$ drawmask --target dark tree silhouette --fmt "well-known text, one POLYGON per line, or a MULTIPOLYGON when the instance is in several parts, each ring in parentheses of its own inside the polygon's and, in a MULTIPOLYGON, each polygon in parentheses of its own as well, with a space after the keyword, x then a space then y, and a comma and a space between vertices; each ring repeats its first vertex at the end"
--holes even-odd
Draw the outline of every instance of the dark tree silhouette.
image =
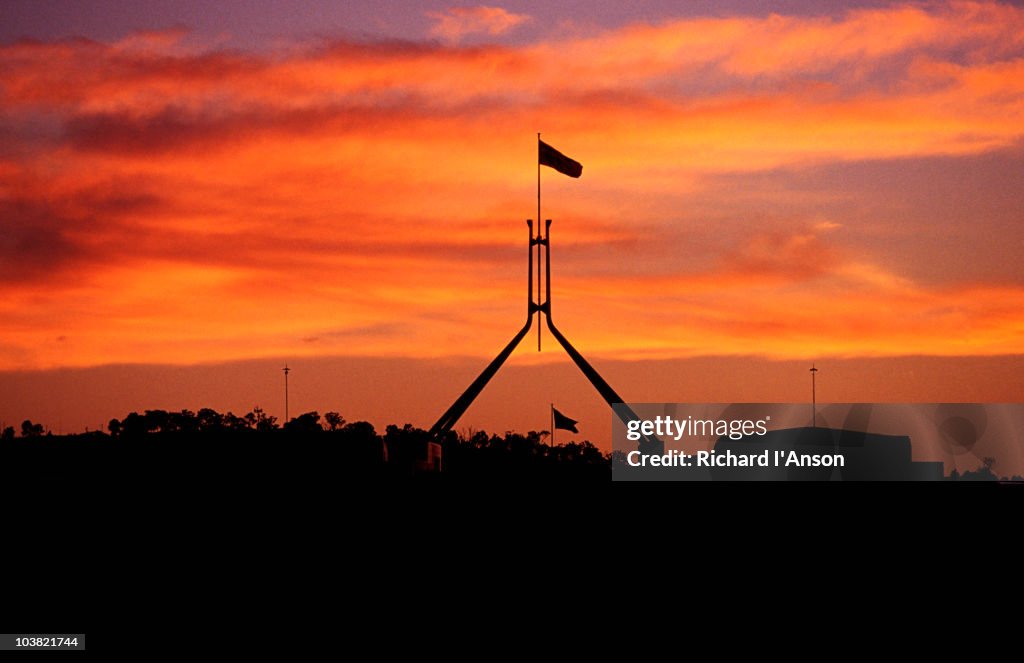
POLYGON ((224 418, 221 414, 214 410, 209 408, 203 408, 198 411, 196 416, 199 431, 206 432, 217 431, 223 429, 224 418))
POLYGON ((0 437, 3 441, 9 441, 14 439, 15 435, 15 429, 9 425, 8 427, 4 428, 2 434, 0 437))
POLYGON ((992 457, 984 457, 982 460, 982 465, 973 471, 966 471, 960 476, 959 480, 964 481, 994 481, 998 480, 998 476, 993 472, 992 468, 997 460, 992 457))
POLYGON ((301 434, 306 435, 324 432, 319 423, 320 417, 319 412, 313 411, 302 414, 288 422, 284 425, 283 429, 290 433, 301 434))
POLYGON ((329 431, 333 432, 338 430, 346 423, 344 418, 337 411, 329 411, 324 415, 324 419, 329 431))
POLYGON ((21 436, 27 438, 43 436, 44 428, 42 424, 34 423, 27 419, 21 423, 21 436))
POLYGON ((365 421, 357 421, 345 425, 342 431, 344 437, 350 441, 368 441, 377 437, 376 432, 372 424, 365 421))
POLYGON ((229 411, 227 414, 223 415, 222 422, 223 428, 233 431, 245 430, 249 428, 248 423, 244 417, 237 417, 234 413, 229 411))
POLYGON ((170 418, 168 413, 164 410, 146 410, 143 416, 144 424, 146 432, 171 432, 170 425, 170 418))
POLYGON ((246 414, 244 418, 250 427, 260 432, 268 432, 278 428, 276 417, 267 415, 259 406, 255 406, 251 412, 246 414))
POLYGON ((168 413, 168 425, 171 432, 194 433, 198 431, 199 427, 199 423, 194 413, 188 410, 182 410, 179 412, 168 413))
POLYGON ((137 438, 148 433, 146 418, 134 411, 126 415, 121 422, 121 436, 131 438, 137 438))

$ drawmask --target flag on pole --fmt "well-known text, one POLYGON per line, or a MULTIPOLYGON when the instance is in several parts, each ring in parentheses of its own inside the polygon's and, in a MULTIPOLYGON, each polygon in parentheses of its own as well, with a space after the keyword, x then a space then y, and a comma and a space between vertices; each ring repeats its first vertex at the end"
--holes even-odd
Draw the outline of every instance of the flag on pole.
POLYGON ((566 156, 548 144, 538 139, 539 141, 539 164, 550 167, 568 176, 575 178, 579 178, 582 173, 582 165, 578 162, 566 156))
POLYGON ((557 409, 552 408, 554 417, 554 428, 568 430, 575 433, 579 433, 579 432, 576 426, 577 420, 572 419, 559 412, 557 409))

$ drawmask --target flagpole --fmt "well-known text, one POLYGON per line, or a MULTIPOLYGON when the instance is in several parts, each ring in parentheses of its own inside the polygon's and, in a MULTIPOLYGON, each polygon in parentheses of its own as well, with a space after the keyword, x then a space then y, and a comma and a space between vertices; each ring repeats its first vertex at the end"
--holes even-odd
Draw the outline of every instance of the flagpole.
MULTIPOLYGON (((538 307, 541 303, 541 247, 540 243, 541 227, 541 179, 540 156, 540 139, 541 133, 537 132, 537 139, 537 218, 538 229, 537 260, 537 301, 538 307)), ((538 352, 541 352, 541 331, 542 325, 538 324, 538 352)))
POLYGON ((551 430, 551 447, 553 451, 555 442, 555 433, 554 416, 554 412, 553 403, 550 403, 551 430))

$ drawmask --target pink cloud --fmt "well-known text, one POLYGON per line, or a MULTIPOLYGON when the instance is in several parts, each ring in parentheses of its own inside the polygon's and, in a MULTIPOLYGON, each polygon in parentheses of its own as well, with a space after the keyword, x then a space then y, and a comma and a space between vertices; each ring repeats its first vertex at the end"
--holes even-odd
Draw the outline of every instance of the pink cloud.
POLYGON ((499 35, 531 19, 529 15, 516 14, 499 7, 477 6, 475 7, 454 7, 441 12, 427 12, 427 16, 436 21, 429 34, 450 43, 456 43, 467 35, 480 34, 499 35))

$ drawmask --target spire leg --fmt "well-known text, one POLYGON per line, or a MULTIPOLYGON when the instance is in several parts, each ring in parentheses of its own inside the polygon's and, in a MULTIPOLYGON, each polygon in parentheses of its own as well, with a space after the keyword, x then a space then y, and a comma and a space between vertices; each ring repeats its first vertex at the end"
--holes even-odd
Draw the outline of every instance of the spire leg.
MULTIPOLYGON (((546 300, 540 307, 540 312, 546 316, 548 329, 585 376, 624 423, 640 419, 637 415, 593 367, 571 344, 555 325, 552 318, 550 260, 550 230, 551 220, 546 220, 545 242, 546 252, 545 258, 546 300), (613 408, 617 404, 622 404, 621 408, 613 408)), ((639 449, 645 453, 660 453, 664 447, 662 441, 653 436, 644 436, 639 443, 639 449)))
POLYGON ((430 439, 440 439, 453 427, 494 375, 500 368, 527 334, 532 325, 534 314, 538 309, 538 305, 533 301, 533 245, 539 242, 539 238, 534 239, 532 220, 527 220, 530 238, 528 248, 528 312, 526 322, 522 328, 496 357, 445 412, 432 427, 429 432, 430 439))

